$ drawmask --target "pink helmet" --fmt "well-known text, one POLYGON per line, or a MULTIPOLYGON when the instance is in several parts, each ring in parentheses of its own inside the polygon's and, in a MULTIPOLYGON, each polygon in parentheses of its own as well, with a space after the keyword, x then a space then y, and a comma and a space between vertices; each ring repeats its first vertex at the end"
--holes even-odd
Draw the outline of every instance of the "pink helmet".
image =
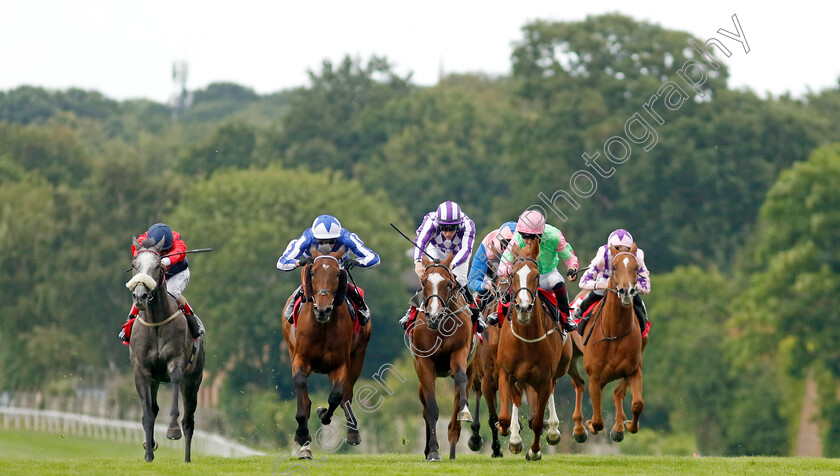
POLYGON ((458 204, 452 201, 447 201, 440 204, 437 209, 435 217, 438 224, 445 225, 460 225, 463 221, 463 214, 458 204))
POLYGON ((505 247, 502 242, 508 242, 512 239, 516 226, 516 222, 505 222, 499 229, 494 238, 494 245, 499 249, 503 251, 505 247))
POLYGON ((520 233, 540 235, 544 232, 546 221, 544 216, 539 212, 535 210, 527 210, 521 214, 517 223, 516 231, 520 233))
POLYGON ((623 229, 617 229, 610 234, 608 240, 607 244, 610 246, 625 246, 631 248, 634 242, 633 238, 630 233, 623 229))

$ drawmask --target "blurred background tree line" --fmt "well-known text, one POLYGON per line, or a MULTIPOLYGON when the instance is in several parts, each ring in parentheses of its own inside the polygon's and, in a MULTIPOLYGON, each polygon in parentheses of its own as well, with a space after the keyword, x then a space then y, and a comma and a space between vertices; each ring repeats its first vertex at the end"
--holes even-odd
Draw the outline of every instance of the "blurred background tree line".
MULTIPOLYGON (((437 85, 423 88, 396 74, 386 58, 344 58, 338 65, 325 60, 306 86, 264 96, 237 84, 217 83, 193 92, 193 104, 175 120, 168 106, 145 100, 114 101, 94 91, 20 87, 0 95, 0 389, 44 389, 58 381, 73 380, 81 367, 130 371, 126 348, 115 337, 131 302, 125 285, 131 239, 160 220, 182 233, 189 247, 214 247, 214 253, 192 257, 193 279, 187 294, 208 327, 208 373, 225 376, 221 400, 232 435, 268 445, 291 435, 293 420, 278 408, 293 392, 280 323, 281 305, 300 279, 297 273, 279 273, 274 265, 285 246, 322 213, 332 214, 382 256, 381 267, 354 273, 373 310, 374 333, 363 375, 371 375, 382 364, 407 358, 398 320, 410 294, 408 244, 390 229, 390 222, 409 232, 442 200, 457 200, 480 229, 477 239, 569 182, 570 174, 585 167, 581 153, 597 151, 693 53, 689 35, 615 14, 572 23, 534 22, 524 26, 511 56, 512 74, 501 78, 465 73, 441 77, 437 85)), ((840 251, 840 86, 802 97, 760 97, 750 90, 729 90, 725 63, 706 81, 704 98, 693 97, 656 128, 660 139, 652 151, 636 154, 563 221, 551 215, 548 221, 563 230, 584 265, 614 227, 633 232, 653 273, 653 292, 647 301, 654 326, 645 361, 645 426, 660 438, 687 438, 703 454, 791 454, 796 443, 806 378, 818 382, 820 430, 825 456, 840 457, 840 251)), ((375 420, 420 419, 411 368, 407 364, 409 399, 386 405, 375 420), (416 405, 415 419, 404 406, 416 405)), ((569 420, 574 399, 566 378, 558 384, 559 404, 569 420)))

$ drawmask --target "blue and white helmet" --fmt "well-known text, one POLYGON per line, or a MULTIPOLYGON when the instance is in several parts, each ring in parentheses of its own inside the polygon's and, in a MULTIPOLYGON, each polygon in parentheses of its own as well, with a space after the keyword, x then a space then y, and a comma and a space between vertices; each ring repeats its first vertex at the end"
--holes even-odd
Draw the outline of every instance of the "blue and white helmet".
POLYGON ((340 236, 342 227, 339 221, 335 217, 328 215, 321 215, 315 219, 312 225, 312 229, 314 237, 319 240, 330 239, 335 239, 340 236))
POLYGON ((440 204, 437 208, 435 218, 438 224, 443 225, 460 225, 463 221, 463 214, 458 204, 452 201, 447 201, 440 204))

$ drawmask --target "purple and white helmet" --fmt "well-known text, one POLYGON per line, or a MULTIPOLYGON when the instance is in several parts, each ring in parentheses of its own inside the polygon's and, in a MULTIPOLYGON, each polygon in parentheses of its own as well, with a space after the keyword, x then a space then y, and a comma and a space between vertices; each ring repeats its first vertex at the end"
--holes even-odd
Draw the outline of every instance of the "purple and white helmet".
POLYGON ((337 219, 329 215, 321 215, 314 220, 312 227, 312 231, 315 238, 321 240, 338 238, 341 234, 341 224, 337 219))
POLYGON ((625 246, 631 248, 634 242, 633 238, 630 233, 623 229, 617 229, 610 234, 607 242, 608 246, 625 246))
POLYGON ((463 222, 464 216, 458 204, 451 201, 447 201, 440 204, 437 209, 435 217, 438 224, 441 225, 459 225, 463 222))

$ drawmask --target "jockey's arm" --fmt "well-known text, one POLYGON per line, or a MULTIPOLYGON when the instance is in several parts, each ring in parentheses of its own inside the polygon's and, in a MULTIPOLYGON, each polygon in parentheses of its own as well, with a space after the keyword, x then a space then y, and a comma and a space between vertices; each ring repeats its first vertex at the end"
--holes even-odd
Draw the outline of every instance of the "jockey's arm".
POLYGON ((460 248, 453 258, 451 266, 453 268, 460 266, 468 261, 473 249, 475 236, 475 226, 473 221, 466 216, 462 225, 464 229, 463 239, 460 248))
POLYGON ((278 259, 276 267, 280 270, 285 271, 289 271, 293 270, 297 267, 298 261, 307 251, 307 245, 310 241, 307 236, 306 232, 297 239, 288 244, 282 256, 278 259))
POLYGON ((641 249, 637 249, 636 257, 638 268, 638 275, 636 289, 642 294, 649 294, 651 288, 650 277, 650 273, 644 262, 644 253, 641 249))
POLYGON ((475 256, 473 259, 468 277, 468 285, 471 290, 477 293, 483 292, 487 290, 485 282, 486 273, 488 266, 487 254, 485 250, 484 243, 480 244, 475 256))
POLYGON ((591 291, 595 289, 599 279, 603 277, 605 266, 605 262, 600 248, 595 257, 592 260, 587 270, 580 279, 579 286, 582 289, 591 291))
POLYGON ((343 230, 342 233, 342 241, 345 246, 356 255, 359 267, 366 268, 377 266, 380 262, 380 256, 372 250, 364 246, 364 243, 353 233, 343 230))

